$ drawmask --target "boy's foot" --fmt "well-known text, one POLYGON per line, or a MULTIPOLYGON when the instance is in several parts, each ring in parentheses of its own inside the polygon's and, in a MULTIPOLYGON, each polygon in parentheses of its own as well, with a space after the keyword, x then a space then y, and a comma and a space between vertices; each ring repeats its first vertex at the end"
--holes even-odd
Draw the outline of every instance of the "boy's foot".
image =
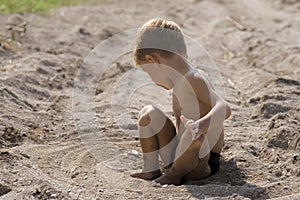
POLYGON ((166 173, 164 174, 155 180, 155 182, 160 183, 162 185, 168 184, 179 185, 180 183, 180 179, 177 179, 171 176, 170 174, 166 173))
POLYGON ((160 170, 156 170, 156 171, 147 172, 143 172, 131 174, 131 177, 144 179, 145 180, 153 180, 161 176, 162 174, 160 170))
POLYGON ((166 166, 162 167, 160 168, 162 169, 160 169, 162 173, 167 173, 171 168, 173 164, 173 161, 172 163, 166 166))

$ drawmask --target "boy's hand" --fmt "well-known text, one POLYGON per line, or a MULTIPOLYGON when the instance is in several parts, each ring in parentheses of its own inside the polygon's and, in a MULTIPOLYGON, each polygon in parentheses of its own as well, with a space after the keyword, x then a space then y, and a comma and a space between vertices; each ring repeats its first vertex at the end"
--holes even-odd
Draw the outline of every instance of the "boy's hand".
POLYGON ((199 138, 202 133, 200 132, 199 127, 199 122, 197 121, 191 120, 193 119, 188 119, 182 115, 181 116, 180 118, 184 125, 186 129, 190 130, 190 131, 192 134, 192 140, 195 140, 199 138))

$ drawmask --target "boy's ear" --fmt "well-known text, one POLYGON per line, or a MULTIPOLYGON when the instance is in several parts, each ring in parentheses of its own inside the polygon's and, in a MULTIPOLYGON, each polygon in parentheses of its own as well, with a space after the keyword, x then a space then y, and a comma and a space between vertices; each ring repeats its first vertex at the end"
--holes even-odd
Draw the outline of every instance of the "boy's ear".
POLYGON ((146 61, 150 63, 154 63, 152 64, 157 63, 159 64, 160 63, 158 59, 155 55, 151 54, 147 54, 145 57, 146 61))

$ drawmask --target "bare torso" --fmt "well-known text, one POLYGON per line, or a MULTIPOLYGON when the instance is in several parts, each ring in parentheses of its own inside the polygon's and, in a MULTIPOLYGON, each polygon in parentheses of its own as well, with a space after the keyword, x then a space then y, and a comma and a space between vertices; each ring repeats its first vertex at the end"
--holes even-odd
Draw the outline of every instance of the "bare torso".
MULTIPOLYGON (((190 85, 188 80, 192 76, 186 75, 184 79, 175 86, 173 90, 173 111, 176 121, 176 126, 177 132, 180 138, 181 136, 185 130, 185 128, 183 124, 180 119, 180 116, 183 115, 190 119, 197 120, 201 118, 207 114, 211 109, 212 105, 204 105, 199 99, 194 91, 194 88, 190 85)), ((220 134, 219 139, 213 144, 211 150, 217 153, 221 152, 224 141, 224 135, 223 130, 220 134)), ((200 72, 195 71, 191 73, 198 73, 200 72)), ((213 89, 211 85, 208 86, 212 89, 213 89)), ((202 78, 207 79, 205 76, 202 78)), ((209 83, 208 79, 206 83, 209 83)))

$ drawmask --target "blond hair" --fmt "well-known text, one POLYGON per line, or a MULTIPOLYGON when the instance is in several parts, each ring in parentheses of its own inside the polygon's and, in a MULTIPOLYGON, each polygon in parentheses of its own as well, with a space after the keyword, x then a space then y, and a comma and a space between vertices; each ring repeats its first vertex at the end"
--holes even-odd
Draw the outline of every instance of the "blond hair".
POLYGON ((154 52, 159 54, 164 57, 169 57, 174 54, 186 55, 186 46, 181 28, 174 22, 162 19, 151 19, 142 26, 138 35, 136 41, 133 53, 136 64, 139 65, 141 61, 146 61, 145 56, 150 54, 154 52))

